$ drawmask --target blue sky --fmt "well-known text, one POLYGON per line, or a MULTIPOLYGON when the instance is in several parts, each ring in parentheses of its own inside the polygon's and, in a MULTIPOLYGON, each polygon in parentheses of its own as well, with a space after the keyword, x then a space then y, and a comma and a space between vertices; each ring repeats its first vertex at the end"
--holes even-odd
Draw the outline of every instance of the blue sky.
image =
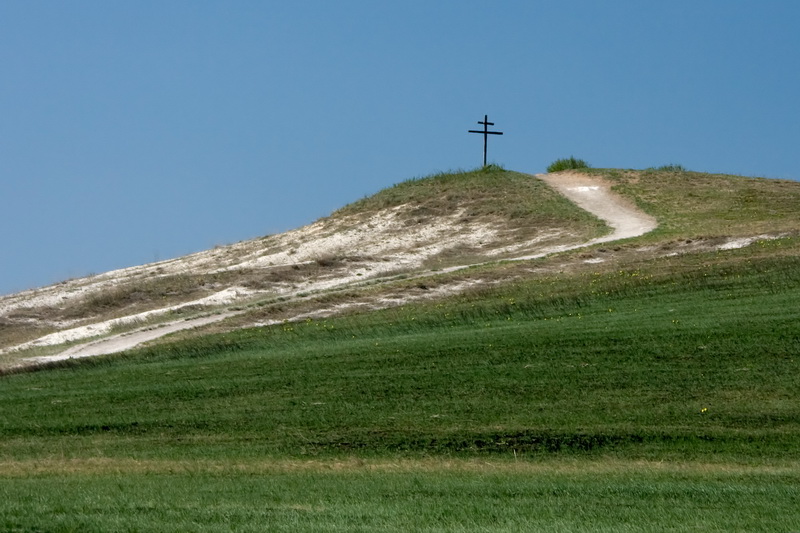
POLYGON ((537 174, 555 159, 574 155, 598 167, 642 168, 677 163, 694 170, 776 178, 800 179, 800 2, 793 0, 701 0, 395 1, 83 1, 6 0, 0 3, 0 220, 0 294, 184 254, 305 225, 346 204, 403 180, 444 170, 474 168, 482 163, 482 137, 466 133, 486 114, 505 135, 489 138, 489 160, 514 170, 537 174))

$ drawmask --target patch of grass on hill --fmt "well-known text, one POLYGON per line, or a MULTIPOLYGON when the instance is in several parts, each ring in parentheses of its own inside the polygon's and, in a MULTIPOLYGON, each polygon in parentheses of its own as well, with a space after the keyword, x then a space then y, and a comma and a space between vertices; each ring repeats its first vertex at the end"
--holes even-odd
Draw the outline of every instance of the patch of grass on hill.
MULTIPOLYGON (((5 318, 0 318, 0 348, 17 345, 26 342, 30 341, 53 332, 55 328, 51 326, 42 326, 37 323, 35 317, 29 316, 20 317, 19 314, 15 319, 5 318)), ((0 367, 11 363, 16 360, 11 354, 0 354, 0 367)))
POLYGON ((164 306, 177 304, 206 296, 214 291, 225 278, 225 274, 196 274, 184 273, 137 280, 130 283, 110 288, 100 292, 90 294, 62 311, 59 318, 70 319, 78 319, 101 315, 113 315, 121 310, 126 314, 151 309, 154 302, 164 306))
POLYGON ((684 172, 688 170, 681 165, 672 163, 670 164, 664 165, 657 167, 652 167, 647 170, 665 171, 676 172, 684 172))
POLYGON ((703 236, 749 236, 761 233, 800 232, 800 182, 691 172, 679 169, 632 171, 594 169, 589 171, 612 181, 615 191, 630 197, 644 210, 658 219, 659 227, 645 238, 653 240, 671 237, 693 238, 703 236))
POLYGON ((508 171, 494 165, 473 171, 448 172, 402 182, 336 211, 332 216, 362 214, 403 205, 409 207, 407 214, 411 223, 421 223, 439 216, 447 216, 462 211, 462 218, 465 222, 485 220, 503 220, 516 225, 522 224, 534 227, 557 227, 578 235, 592 237, 602 233, 606 228, 603 222, 574 205, 540 181, 529 175, 508 171))

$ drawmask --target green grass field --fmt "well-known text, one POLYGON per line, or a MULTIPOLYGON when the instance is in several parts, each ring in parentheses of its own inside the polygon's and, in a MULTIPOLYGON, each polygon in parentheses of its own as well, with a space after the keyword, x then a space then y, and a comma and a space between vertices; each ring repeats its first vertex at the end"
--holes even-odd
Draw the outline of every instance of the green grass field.
MULTIPOLYGON (((0 531, 800 531, 800 272, 800 240, 795 233, 735 250, 715 250, 668 257, 622 255, 625 261, 537 275, 437 301, 325 320, 311 320, 182 340, 113 357, 67 362, 37 371, 0 377, 0 531)), ((575 259, 576 252, 524 264, 528 267, 575 259)))
POLYGON ((791 467, 736 468, 696 465, 671 467, 658 464, 559 461, 546 463, 440 461, 407 463, 261 465, 151 465, 147 468, 38 474, 17 478, 2 476, 0 492, 4 499, 1 526, 4 531, 211 531, 360 532, 385 531, 486 531, 793 531, 800 522, 797 501, 798 472, 791 467))

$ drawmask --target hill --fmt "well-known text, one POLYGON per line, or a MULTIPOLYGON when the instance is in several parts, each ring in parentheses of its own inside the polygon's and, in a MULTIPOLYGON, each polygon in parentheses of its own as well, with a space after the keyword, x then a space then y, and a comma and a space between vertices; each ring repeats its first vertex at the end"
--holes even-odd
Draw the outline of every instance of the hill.
MULTIPOLYGON (((542 179, 491 167, 477 172, 446 174, 405 182, 355 203, 307 227, 180 258, 66 282, 0 299, 0 348, 5 352, 5 365, 116 352, 181 329, 193 328, 237 316, 236 324, 255 323, 331 313, 331 306, 310 310, 314 304, 298 305, 296 301, 349 289, 470 266, 478 263, 536 256, 585 245, 607 229, 604 223, 562 197, 542 179)), ((358 302, 358 307, 375 308, 416 298, 407 292, 397 297, 377 296, 358 302)), ((595 211, 617 204, 601 195, 601 186, 584 184, 570 189, 587 189, 596 198, 595 211)), ((619 239, 651 229, 635 227, 610 233, 606 238, 619 239)), ((577 178, 564 175, 549 184, 573 182, 577 178)), ((443 292, 459 290, 452 285, 443 292)))
MULTIPOLYGON (((597 170, 537 177, 495 170, 412 180, 353 204, 307 228, 181 259, 174 264, 221 281, 208 294, 239 286, 252 291, 236 303, 220 304, 221 321, 161 338, 160 343, 121 354, 51 362, 36 371, 8 371, 0 388, 0 530, 103 530, 230 531, 326 531, 505 531, 538 530, 601 531, 786 531, 799 527, 800 394, 796 386, 800 340, 799 183, 684 172, 597 170), (330 258, 315 259, 319 242, 336 242, 339 234, 353 237, 330 258), (279 284, 288 288, 283 294, 254 293, 279 284), (472 240, 457 232, 464 227, 487 236, 472 240), (274 268, 296 277, 266 279, 274 268), (441 236, 423 231, 448 221, 441 236), (380 266, 404 260, 403 268, 380 266)), ((146 297, 127 301, 93 313, 130 314, 146 297)), ((183 302, 194 302, 183 313, 207 313, 215 307, 201 307, 189 283, 183 302)), ((92 284, 142 273, 134 269, 75 283, 92 284)), ((163 279, 179 280, 166 263, 140 269, 162 269, 163 279)))
POLYGON ((684 251, 735 247, 796 232, 797 183, 683 172, 601 170, 532 176, 489 167, 478 171, 441 174, 407 181, 350 205, 309 226, 280 235, 269 236, 171 260, 106 273, 0 298, 0 369, 122 351, 181 330, 215 331, 401 304, 422 298, 430 299, 487 283, 496 283, 498 269, 482 268, 482 276, 441 276, 474 265, 540 257, 649 233, 635 255, 669 255, 671 247, 684 251), (409 279, 431 278, 424 289, 406 284, 409 279))
MULTIPOLYGON (((0 365, 7 367, 34 362, 117 352, 176 331, 227 321, 231 326, 266 323, 305 316, 320 316, 353 308, 374 308, 438 294, 405 290, 402 295, 390 294, 337 301, 334 292, 491 261, 536 257, 581 246, 591 246, 602 233, 613 240, 649 232, 650 226, 608 233, 609 216, 624 216, 625 207, 599 195, 612 186, 616 200, 622 198, 657 217, 662 227, 649 237, 651 243, 694 238, 694 248, 735 245, 761 235, 774 236, 796 229, 792 210, 796 200, 797 183, 774 180, 759 180, 681 172, 598 171, 535 177, 490 167, 481 171, 443 174, 405 182, 357 202, 309 226, 291 232, 239 243, 181 258, 116 271, 0 298, 0 365), (594 213, 606 218, 601 221, 557 193, 572 193, 569 199, 595 198, 594 213), (329 304, 314 303, 323 292, 329 304), (577 175, 584 182, 574 184, 577 175)), ((439 292, 459 291, 466 286, 452 283, 439 292)))

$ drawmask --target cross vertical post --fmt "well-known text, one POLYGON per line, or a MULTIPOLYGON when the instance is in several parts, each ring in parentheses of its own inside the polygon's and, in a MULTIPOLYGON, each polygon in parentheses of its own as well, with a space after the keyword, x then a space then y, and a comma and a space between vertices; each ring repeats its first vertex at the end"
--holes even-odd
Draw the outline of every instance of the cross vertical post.
POLYGON ((487 153, 488 135, 492 134, 497 135, 503 135, 503 132, 491 131, 488 130, 488 126, 495 124, 488 121, 488 115, 484 115, 484 121, 478 121, 478 123, 484 126, 483 130, 469 130, 469 133, 476 133, 483 134, 484 138, 483 163, 484 168, 487 164, 487 153))

